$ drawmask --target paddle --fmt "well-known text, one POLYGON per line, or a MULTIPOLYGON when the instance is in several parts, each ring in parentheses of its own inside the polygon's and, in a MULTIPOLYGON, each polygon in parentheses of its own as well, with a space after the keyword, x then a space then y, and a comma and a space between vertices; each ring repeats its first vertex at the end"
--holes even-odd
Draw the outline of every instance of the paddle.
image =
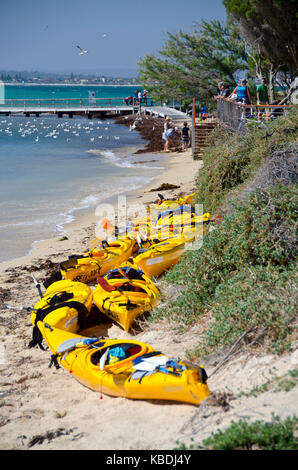
POLYGON ((99 341, 99 339, 97 338, 87 338, 89 339, 83 338, 71 338, 67 340, 66 340, 58 346, 57 351, 57 353, 61 354, 66 352, 77 347, 79 347, 93 344, 94 343, 99 341))
POLYGON ((104 368, 107 358, 110 348, 107 348, 107 349, 103 355, 101 357, 99 363, 99 367, 102 372, 104 370, 104 368))
POLYGON ((138 232, 136 236, 139 247, 140 248, 142 249, 143 247, 141 238, 139 234, 138 235, 138 232))
POLYGON ((102 221, 102 228, 107 231, 113 229, 114 227, 110 221, 106 218, 103 218, 102 221))
POLYGON ((117 290, 116 287, 110 285, 105 278, 101 277, 98 278, 98 283, 105 291, 110 292, 117 290))
POLYGON ((154 244, 152 242, 146 235, 143 231, 143 230, 139 228, 138 230, 143 237, 143 238, 147 240, 150 245, 154 244))
POLYGON ((121 266, 116 265, 116 268, 124 278, 125 279, 129 282, 131 281, 122 270, 120 267, 121 266))
POLYGON ((180 365, 174 360, 169 359, 167 356, 161 355, 163 356, 158 356, 147 358, 137 358, 133 361, 134 365, 132 368, 139 372, 161 372, 178 376, 181 376, 181 372, 183 371, 183 366, 180 365), (166 367, 172 367, 174 370, 170 370, 166 367), (175 369, 178 368, 179 372, 175 369))
POLYGON ((158 205, 159 205, 163 202, 164 198, 164 196, 162 194, 158 193, 159 200, 158 201, 158 205))
POLYGON ((18 307, 7 305, 5 305, 6 308, 11 309, 22 311, 26 311, 31 312, 35 310, 34 308, 21 306, 22 307, 18 307))
POLYGON ((42 300, 43 295, 41 291, 40 285, 33 275, 32 273, 31 276, 33 279, 35 285, 38 291, 40 297, 42 300))
MULTIPOLYGON (((106 218, 103 218, 101 224, 103 229, 105 230, 107 238, 109 234, 111 234, 114 228, 113 224, 106 218)), ((102 241, 97 237, 91 241, 91 247, 90 251, 95 248, 97 243, 102 241)))

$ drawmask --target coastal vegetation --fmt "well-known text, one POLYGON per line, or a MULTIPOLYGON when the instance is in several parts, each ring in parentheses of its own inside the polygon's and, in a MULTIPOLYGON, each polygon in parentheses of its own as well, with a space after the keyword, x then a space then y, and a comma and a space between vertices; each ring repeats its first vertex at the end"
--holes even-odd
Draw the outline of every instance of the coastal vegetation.
MULTIPOLYGON (((297 278, 297 109, 293 109, 288 115, 241 137, 221 129, 214 130, 210 146, 204 155, 204 166, 197 175, 196 186, 197 191, 196 202, 204 205, 204 211, 222 215, 222 221, 204 237, 203 245, 199 250, 187 251, 167 274, 162 283, 162 292, 177 292, 162 308, 155 310, 152 320, 163 318, 173 324, 178 336, 196 324, 201 324, 203 333, 198 338, 197 346, 186 352, 190 360, 196 363, 210 356, 227 357, 237 345, 256 354, 263 352, 279 355, 293 351, 297 336, 296 328, 297 278)), ((297 450, 297 416, 282 419, 278 416, 273 416, 271 421, 258 421, 250 422, 249 418, 230 423, 224 430, 219 429, 205 440, 188 445, 179 443, 178 449, 233 450, 297 450)), ((287 392, 297 385, 297 369, 292 369, 285 377, 273 378, 250 392, 250 396, 256 396, 270 390, 287 392)))
POLYGON ((208 232, 200 249, 187 251, 165 277, 163 288, 165 292, 170 284, 176 286, 178 295, 155 313, 157 318, 164 317, 173 319, 182 330, 197 322, 205 322, 208 326, 194 350, 188 352, 190 359, 195 360, 229 346, 241 336, 251 348, 263 347, 273 353, 280 353, 290 349, 292 339, 295 334, 296 302, 297 216, 296 205, 297 197, 297 109, 267 126, 267 131, 260 130, 241 138, 218 129, 213 136, 212 144, 204 155, 204 165, 197 178, 197 203, 203 204, 204 210, 213 214, 222 213, 222 221, 215 229, 208 232))
MULTIPOLYGON (((209 356, 222 356, 240 344, 252 352, 264 351, 279 355, 292 350, 296 340, 297 224, 297 109, 292 109, 288 114, 273 121, 260 124, 246 134, 231 133, 220 127, 214 130, 209 140, 209 147, 204 153, 204 165, 196 179, 196 202, 213 215, 221 215, 223 221, 207 232, 200 250, 188 250, 160 283, 165 299, 163 306, 154 310, 151 321, 163 319, 172 324, 178 335, 199 323, 203 332, 198 338, 197 346, 188 351, 188 358, 196 363, 209 356)), ((154 98, 165 101, 170 97, 187 110, 194 96, 199 110, 207 105, 210 111, 214 111, 218 82, 225 82, 232 90, 239 77, 248 77, 253 101, 256 97, 256 83, 264 77, 268 84, 269 103, 278 98, 282 104, 289 103, 293 94, 297 89, 297 56, 296 9, 294 0, 223 0, 228 16, 226 24, 216 21, 198 23, 192 34, 182 33, 170 34, 158 57, 152 54, 145 56, 139 65, 141 77, 154 98)), ((239 449, 288 450, 297 448, 297 416, 283 420, 274 415, 271 422, 258 421, 250 423, 246 420, 231 423, 225 431, 218 431, 202 443, 189 446, 194 449, 239 449)), ((297 371, 293 371, 290 379, 281 380, 281 387, 292 388, 296 383, 297 371)))
POLYGON ((188 449, 221 450, 296 450, 298 444, 296 435, 298 420, 296 416, 282 420, 277 416, 273 415, 271 422, 265 422, 261 420, 251 422, 242 419, 236 422, 233 421, 230 427, 224 431, 219 430, 199 444, 195 443, 187 447, 183 444, 178 448, 183 450, 188 449))

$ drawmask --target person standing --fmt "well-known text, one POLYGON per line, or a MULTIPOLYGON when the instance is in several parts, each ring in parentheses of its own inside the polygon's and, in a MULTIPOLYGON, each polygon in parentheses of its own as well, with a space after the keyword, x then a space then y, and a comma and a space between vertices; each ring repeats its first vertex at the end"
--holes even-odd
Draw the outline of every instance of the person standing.
POLYGON ((142 94, 143 102, 146 106, 147 104, 147 91, 148 90, 144 89, 142 94))
POLYGON ((183 123, 183 128, 181 129, 182 143, 182 151, 186 151, 189 146, 189 132, 190 130, 186 122, 183 123))
POLYGON ((218 85, 219 93, 216 97, 215 95, 215 99, 224 98, 228 98, 230 94, 229 90, 228 85, 223 82, 219 82, 218 85))
POLYGON ((162 139, 165 141, 164 146, 164 151, 166 152, 170 152, 170 146, 175 136, 178 131, 178 129, 176 126, 174 129, 171 123, 170 118, 166 118, 164 125, 164 131, 162 135, 162 139))
MULTIPOLYGON (((269 101, 268 95, 268 91, 265 79, 263 79, 262 78, 261 83, 257 88, 256 90, 257 94, 257 105, 268 105, 269 101)), ((258 120, 260 121, 262 115, 265 110, 266 113, 266 109, 264 108, 258 108, 258 120)))
POLYGON ((164 144, 164 150, 165 152, 169 152, 170 140, 170 136, 172 131, 172 127, 170 118, 166 117, 164 124, 164 133, 163 131, 162 137, 165 143, 164 144))
POLYGON ((134 105, 138 105, 139 104, 138 99, 139 90, 136 90, 134 93, 134 105))
POLYGON ((251 96, 249 88, 247 85, 247 81, 246 79, 242 79, 240 83, 232 92, 229 97, 229 99, 231 98, 233 94, 237 94, 237 102, 243 103, 246 104, 251 104, 251 96))

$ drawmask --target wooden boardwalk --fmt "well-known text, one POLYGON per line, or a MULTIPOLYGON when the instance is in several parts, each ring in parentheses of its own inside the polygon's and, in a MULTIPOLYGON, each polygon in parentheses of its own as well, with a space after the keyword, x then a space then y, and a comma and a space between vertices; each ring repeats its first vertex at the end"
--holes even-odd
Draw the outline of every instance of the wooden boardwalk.
POLYGON ((8 100, 0 103, 0 115, 23 115, 28 116, 33 115, 38 116, 42 114, 55 114, 59 117, 65 116, 72 117, 75 115, 84 115, 89 118, 96 117, 104 117, 105 115, 130 114, 149 114, 158 117, 169 117, 172 119, 186 119, 188 115, 174 108, 162 105, 158 106, 154 105, 151 100, 147 100, 151 104, 143 104, 133 103, 128 105, 124 103, 122 99, 104 98, 106 99, 96 99, 92 103, 87 99, 59 99, 47 100, 39 99, 22 100, 24 99, 8 100))

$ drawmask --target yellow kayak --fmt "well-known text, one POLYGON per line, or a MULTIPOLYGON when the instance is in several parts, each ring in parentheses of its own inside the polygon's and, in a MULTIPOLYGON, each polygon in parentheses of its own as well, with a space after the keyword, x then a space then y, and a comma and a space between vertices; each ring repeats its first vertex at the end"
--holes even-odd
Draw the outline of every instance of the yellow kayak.
POLYGON ((135 221, 135 230, 149 239, 158 238, 162 240, 171 236, 176 236, 181 233, 186 229, 190 229, 202 235, 205 235, 207 230, 207 226, 211 221, 211 214, 208 212, 202 215, 196 214, 194 206, 189 205, 183 205, 176 208, 159 212, 155 220, 148 216, 135 221), (199 229, 201 225, 203 225, 203 229, 199 229))
POLYGON ((174 209, 170 208, 167 210, 160 212, 157 217, 156 225, 170 225, 174 223, 178 224, 182 224, 189 221, 196 216, 195 209, 192 205, 182 205, 174 209))
POLYGON ((187 365, 181 361, 167 357, 147 344, 128 339, 106 339, 90 338, 71 333, 58 329, 49 327, 43 322, 38 322, 38 326, 45 341, 52 352, 51 365, 61 366, 72 374, 83 385, 95 391, 112 396, 119 396, 131 399, 152 400, 169 400, 199 405, 210 393, 207 383, 207 376, 203 367, 195 368, 187 365))
POLYGON ((205 236, 207 231, 207 227, 211 220, 211 213, 206 213, 202 216, 194 215, 191 213, 183 214, 168 215, 164 218, 159 220, 157 226, 154 227, 154 232, 151 228, 151 237, 155 236, 156 238, 163 239, 174 236, 174 237, 178 237, 180 235, 186 239, 193 240, 197 236, 205 236))
POLYGON ((158 303, 160 295, 159 291, 151 280, 139 269, 129 263, 124 263, 119 267, 110 271, 102 278, 98 279, 99 285, 94 289, 93 296, 93 301, 100 311, 115 321, 127 331, 128 331, 137 317, 150 310, 158 303))
POLYGON ((135 219, 133 223, 135 231, 136 230, 140 229, 145 231, 147 235, 150 235, 150 227, 156 225, 157 220, 160 215, 170 210, 171 211, 179 210, 180 206, 185 206, 185 212, 189 207, 194 213, 194 202, 193 198, 196 193, 195 192, 191 194, 184 197, 179 196, 177 199, 169 200, 165 200, 161 194, 158 195, 159 199, 157 204, 150 204, 147 208, 147 212, 146 216, 135 219))
POLYGON ((84 325, 84 321, 90 313, 92 305, 92 291, 90 287, 85 284, 68 280, 60 280, 50 285, 41 299, 35 305, 31 315, 31 322, 33 326, 33 335, 29 347, 33 347, 38 344, 41 348, 41 337, 38 329, 36 325, 38 321, 45 320, 51 326, 71 332, 76 332, 84 325))
MULTIPOLYGON (((186 204, 194 205, 194 197, 196 193, 197 192, 194 192, 184 197, 180 196, 177 198, 173 200, 167 200, 160 194, 158 194, 159 199, 157 205, 159 210, 162 210, 170 208, 169 207, 173 208, 186 204)), ((152 207, 156 207, 156 205, 152 205, 152 207)))
MULTIPOLYGON (((127 238, 134 240, 136 239, 136 233, 143 231, 148 236, 150 236, 150 231, 153 230, 151 234, 153 237, 154 233, 154 228, 159 214, 164 212, 170 209, 174 210, 178 209, 181 205, 193 206, 194 202, 193 198, 196 193, 194 192, 184 197, 180 196, 178 198, 171 200, 165 200, 161 194, 158 195, 159 199, 157 204, 151 204, 146 207, 146 215, 135 219, 122 227, 116 227, 107 219, 102 219, 102 225, 104 229, 109 236, 111 240, 127 238)), ((93 241, 98 243, 98 238, 93 241)))
POLYGON ((135 243, 135 241, 129 238, 124 238, 126 239, 117 240, 104 245, 102 248, 96 248, 86 253, 86 256, 74 256, 60 264, 60 270, 61 274, 65 279, 69 279, 86 283, 96 280, 97 277, 102 275, 115 266, 115 264, 120 264, 129 259, 132 254, 135 243))
POLYGON ((150 245, 147 249, 141 249, 138 255, 133 259, 133 263, 141 269, 149 277, 157 277, 178 262, 179 258, 185 249, 185 240, 178 238, 170 238, 161 242, 150 245))

